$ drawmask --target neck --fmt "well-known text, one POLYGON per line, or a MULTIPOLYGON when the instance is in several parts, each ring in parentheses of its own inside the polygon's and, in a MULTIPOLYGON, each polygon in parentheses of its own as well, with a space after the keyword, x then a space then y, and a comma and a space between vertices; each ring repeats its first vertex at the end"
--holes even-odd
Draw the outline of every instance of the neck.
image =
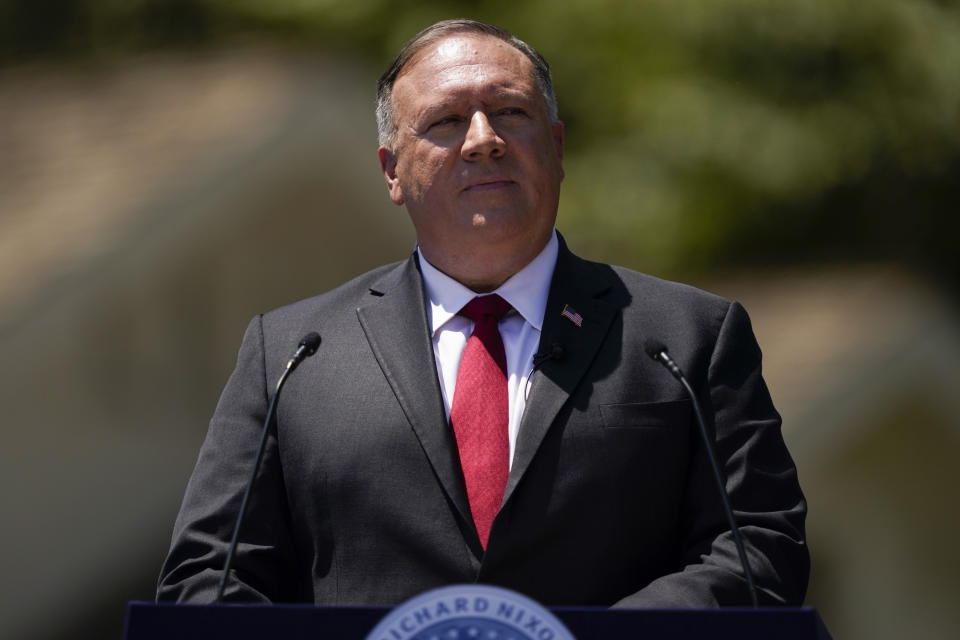
POLYGON ((497 289, 511 277, 529 264, 537 257, 547 244, 546 240, 542 246, 536 247, 534 251, 521 255, 511 254, 503 256, 486 253, 482 255, 475 254, 451 256, 447 255, 435 255, 420 246, 420 251, 432 266, 476 293, 488 293, 497 289))

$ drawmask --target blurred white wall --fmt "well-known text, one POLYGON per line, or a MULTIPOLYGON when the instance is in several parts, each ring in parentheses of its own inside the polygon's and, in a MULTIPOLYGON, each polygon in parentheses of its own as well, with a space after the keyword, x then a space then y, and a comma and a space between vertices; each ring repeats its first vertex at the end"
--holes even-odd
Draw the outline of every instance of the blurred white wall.
POLYGON ((174 517, 219 390, 231 368, 246 323, 253 314, 324 290, 385 261, 405 258, 414 244, 405 212, 389 203, 377 160, 371 71, 314 55, 251 50, 146 57, 100 66, 30 69, 0 77, 0 121, 4 121, 0 175, 7 175, 0 219, 0 398, 6 442, 0 453, 0 512, 6 514, 0 533, 0 638, 118 636, 126 599, 152 597, 152 585, 166 551, 174 517))

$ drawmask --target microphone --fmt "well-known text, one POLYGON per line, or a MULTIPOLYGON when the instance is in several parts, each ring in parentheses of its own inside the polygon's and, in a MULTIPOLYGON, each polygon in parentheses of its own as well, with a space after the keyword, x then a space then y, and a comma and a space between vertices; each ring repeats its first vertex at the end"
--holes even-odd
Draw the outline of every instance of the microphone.
POLYGON ((692 388, 679 367, 669 355, 666 346, 661 342, 649 337, 644 343, 644 350, 653 359, 665 367, 684 387, 692 402, 696 418, 724 509, 734 540, 749 590, 753 608, 758 608, 758 601, 752 574, 749 566, 741 537, 734 516, 710 438, 708 434, 700 405, 692 388))
POLYGON ((298 344, 298 348, 286 365, 286 370, 291 370, 295 368, 306 358, 315 354, 321 342, 321 336, 316 332, 310 332, 304 336, 298 344))
POLYGON ((275 413, 280 393, 288 377, 304 359, 315 354, 321 342, 320 334, 311 331, 303 337, 299 343, 297 349, 287 364, 277 383, 274 394, 269 404, 266 416, 263 425, 260 441, 252 471, 248 480, 241 504, 218 589, 215 603, 221 603, 224 594, 229 573, 238 543, 239 535, 248 504, 255 478, 260 467, 265 449, 269 427, 275 413))
POLYGON ((562 344, 558 341, 554 340, 549 347, 541 351, 533 356, 533 370, 536 370, 546 362, 550 360, 562 360, 566 353, 562 344))
POLYGON ((543 364, 551 360, 562 360, 566 354, 564 347, 558 340, 553 340, 550 345, 534 355, 532 359, 532 367, 525 384, 524 393, 525 398, 529 395, 530 387, 534 375, 543 364))

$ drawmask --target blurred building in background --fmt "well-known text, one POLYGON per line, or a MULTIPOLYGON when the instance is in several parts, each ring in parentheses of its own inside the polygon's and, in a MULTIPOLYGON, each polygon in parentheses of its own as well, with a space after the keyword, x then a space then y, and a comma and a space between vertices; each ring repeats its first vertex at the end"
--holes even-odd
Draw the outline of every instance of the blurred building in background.
MULTIPOLYGON (((375 155, 373 84, 392 51, 423 25, 462 12, 454 2, 391 3, 356 1, 351 11, 323 2, 200 1, 113 3, 0 1, 0 389, 6 445, 0 449, 0 638, 118 638, 126 600, 150 598, 186 482, 248 319, 255 313, 322 291, 382 263, 405 258, 414 242, 405 211, 388 202, 375 155)), ((956 454, 960 452, 960 335, 955 203, 960 190, 960 85, 950 81, 960 60, 960 17, 953 3, 887 0, 864 16, 834 2, 781 3, 776 10, 745 1, 673 3, 587 3, 558 7, 532 1, 526 9, 491 7, 472 16, 502 24, 544 51, 554 67, 569 142, 559 227, 579 254, 689 281, 746 304, 765 355, 765 372, 810 504, 809 530, 814 566, 808 603, 818 607, 836 638, 946 637, 959 621, 952 609, 960 594, 960 562, 952 546, 960 531, 956 454)))

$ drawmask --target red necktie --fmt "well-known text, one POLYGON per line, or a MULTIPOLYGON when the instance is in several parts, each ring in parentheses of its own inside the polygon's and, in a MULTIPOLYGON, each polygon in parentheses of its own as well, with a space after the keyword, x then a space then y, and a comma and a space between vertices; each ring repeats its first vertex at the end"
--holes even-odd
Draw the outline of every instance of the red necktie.
POLYGON ((506 372, 506 357, 498 326, 499 320, 512 307, 497 294, 475 298, 460 311, 460 315, 466 316, 475 322, 474 330, 467 343, 459 366, 450 417, 457 443, 471 511, 481 542, 485 550, 493 520, 500 507, 506 485, 509 466, 508 422, 509 407, 506 372))

